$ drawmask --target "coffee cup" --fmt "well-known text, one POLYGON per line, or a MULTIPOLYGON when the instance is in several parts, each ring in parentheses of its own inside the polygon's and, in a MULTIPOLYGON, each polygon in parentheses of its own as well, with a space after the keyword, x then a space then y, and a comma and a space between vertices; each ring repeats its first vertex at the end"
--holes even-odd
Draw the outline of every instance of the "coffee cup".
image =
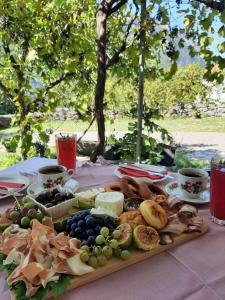
POLYGON ((71 169, 67 170, 64 166, 58 165, 49 165, 51 166, 46 166, 39 169, 38 172, 38 179, 41 185, 45 188, 51 188, 58 185, 62 185, 62 186, 74 175, 75 171, 76 170, 71 169))
POLYGON ((200 169, 192 168, 183 168, 178 171, 178 185, 180 192, 181 195, 189 199, 195 199, 199 198, 201 194, 207 187, 208 177, 208 173, 205 171, 200 169))

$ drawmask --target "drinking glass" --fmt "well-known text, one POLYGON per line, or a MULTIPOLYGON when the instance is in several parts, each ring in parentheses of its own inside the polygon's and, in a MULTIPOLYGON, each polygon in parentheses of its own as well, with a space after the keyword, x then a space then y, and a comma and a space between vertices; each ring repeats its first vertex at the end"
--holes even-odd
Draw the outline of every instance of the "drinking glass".
POLYGON ((64 133, 59 133, 61 134, 57 134, 55 138, 56 140, 56 148, 57 158, 58 164, 63 166, 67 168, 68 170, 71 169, 75 169, 76 167, 76 134, 64 133))
POLYGON ((220 225, 225 225, 225 153, 216 156, 212 158, 211 165, 211 169, 210 190, 210 209, 212 217, 212 221, 220 225))

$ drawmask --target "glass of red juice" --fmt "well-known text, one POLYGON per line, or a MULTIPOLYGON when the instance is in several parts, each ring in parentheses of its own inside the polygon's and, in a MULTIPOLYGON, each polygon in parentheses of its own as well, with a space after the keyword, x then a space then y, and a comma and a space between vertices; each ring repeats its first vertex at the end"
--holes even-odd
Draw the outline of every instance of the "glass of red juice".
POLYGON ((212 221, 220 225, 225 225, 225 154, 223 155, 214 156, 211 162, 211 169, 210 188, 210 209, 212 217, 212 221))
POLYGON ((67 168, 68 170, 71 169, 75 169, 76 167, 76 136, 75 134, 63 133, 64 134, 60 133, 61 134, 57 134, 55 138, 56 140, 56 148, 57 158, 58 164, 63 166, 67 168))

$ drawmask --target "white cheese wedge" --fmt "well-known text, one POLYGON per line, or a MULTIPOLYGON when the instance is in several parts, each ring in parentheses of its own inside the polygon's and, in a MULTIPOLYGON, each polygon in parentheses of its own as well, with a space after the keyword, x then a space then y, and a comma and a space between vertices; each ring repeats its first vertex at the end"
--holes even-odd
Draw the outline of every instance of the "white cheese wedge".
POLYGON ((124 196, 122 193, 118 192, 105 192, 98 194, 95 200, 95 208, 100 208, 113 213, 114 214, 118 217, 120 216, 120 215, 123 211, 124 196))
POLYGON ((107 210, 103 208, 97 207, 99 208, 92 208, 90 211, 91 214, 94 215, 101 215, 99 216, 103 215, 107 215, 110 216, 114 218, 118 218, 118 216, 116 214, 109 210, 107 210))
POLYGON ((95 199, 98 194, 104 192, 104 188, 93 188, 93 189, 81 192, 76 194, 75 198, 74 199, 74 203, 73 205, 79 208, 83 209, 87 209, 91 208, 95 206, 95 199))

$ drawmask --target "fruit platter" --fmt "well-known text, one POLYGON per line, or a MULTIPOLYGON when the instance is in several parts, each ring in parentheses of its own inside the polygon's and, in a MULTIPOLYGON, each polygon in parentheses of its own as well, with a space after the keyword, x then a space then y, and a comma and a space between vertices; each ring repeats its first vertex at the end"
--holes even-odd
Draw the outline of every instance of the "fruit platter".
POLYGON ((39 194, 22 197, 13 196, 15 200, 14 205, 6 210, 0 217, 0 261, 1 271, 5 273, 5 278, 12 300, 39 300, 60 297, 66 291, 88 283, 157 254, 201 235, 207 232, 207 224, 198 214, 196 207, 186 204, 176 197, 169 196, 156 184, 145 182, 139 183, 127 176, 125 176, 118 181, 99 188, 95 188, 77 193, 73 193, 60 186, 45 189, 39 194))

